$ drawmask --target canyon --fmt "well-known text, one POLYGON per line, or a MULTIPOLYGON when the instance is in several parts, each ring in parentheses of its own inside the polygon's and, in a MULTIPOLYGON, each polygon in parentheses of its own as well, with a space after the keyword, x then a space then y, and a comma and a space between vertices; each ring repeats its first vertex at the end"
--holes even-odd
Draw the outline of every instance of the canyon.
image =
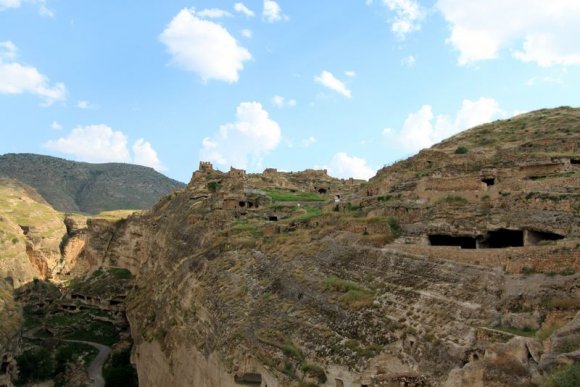
POLYGON ((162 197, 151 209, 112 219, 57 213, 32 189, 12 180, 1 180, 8 199, 0 223, 2 227, 0 353, 0 385, 10 385, 18 376, 17 356, 23 349, 22 323, 35 313, 35 327, 42 327, 53 337, 68 337, 67 324, 55 324, 55 316, 74 325, 97 320, 114 329, 113 353, 129 353, 141 386, 406 386, 465 386, 546 385, 561 372, 577 372, 580 350, 580 109, 564 107, 537 111, 473 128, 383 169, 368 181, 332 178, 323 170, 284 172, 270 168, 256 174, 232 167, 227 173, 214 169, 211 163, 201 162, 188 185, 162 197))

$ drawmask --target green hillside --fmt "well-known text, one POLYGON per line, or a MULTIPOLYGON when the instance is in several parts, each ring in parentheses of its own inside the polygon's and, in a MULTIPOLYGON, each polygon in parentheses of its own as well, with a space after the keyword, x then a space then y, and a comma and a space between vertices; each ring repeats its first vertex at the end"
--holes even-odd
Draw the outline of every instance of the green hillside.
POLYGON ((171 179, 150 168, 141 166, 117 163, 95 164, 71 161, 53 157, 33 154, 5 154, 0 157, 0 177, 7 177, 16 179, 36 189, 55 209, 65 212, 80 212, 92 214, 119 209, 143 209, 148 208, 158 201, 160 197, 176 189, 183 187, 183 183, 171 179))

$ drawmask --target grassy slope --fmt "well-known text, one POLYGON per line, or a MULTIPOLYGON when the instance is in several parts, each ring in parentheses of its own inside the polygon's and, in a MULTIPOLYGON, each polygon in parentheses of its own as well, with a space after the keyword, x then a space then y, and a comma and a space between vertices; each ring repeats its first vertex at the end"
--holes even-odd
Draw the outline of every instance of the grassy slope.
POLYGON ((57 210, 67 212, 81 212, 94 214, 106 211, 131 208, 142 209, 151 207, 159 198, 175 189, 183 187, 182 183, 168 178, 150 168, 134 165, 114 163, 104 164, 93 164, 70 161, 53 157, 30 154, 7 154, 0 157, 0 176, 13 178, 21 181, 33 187, 57 210))

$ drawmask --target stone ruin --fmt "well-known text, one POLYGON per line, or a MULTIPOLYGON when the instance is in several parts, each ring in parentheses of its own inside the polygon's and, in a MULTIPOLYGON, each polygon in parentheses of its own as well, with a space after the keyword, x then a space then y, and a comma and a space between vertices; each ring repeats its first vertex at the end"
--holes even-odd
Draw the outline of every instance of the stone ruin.
POLYGON ((246 172, 245 170, 241 169, 237 169, 233 167, 230 167, 230 170, 227 175, 232 178, 245 178, 246 172))
POLYGON ((203 173, 209 173, 213 171, 213 166, 211 162, 208 162, 200 161, 198 170, 203 173))

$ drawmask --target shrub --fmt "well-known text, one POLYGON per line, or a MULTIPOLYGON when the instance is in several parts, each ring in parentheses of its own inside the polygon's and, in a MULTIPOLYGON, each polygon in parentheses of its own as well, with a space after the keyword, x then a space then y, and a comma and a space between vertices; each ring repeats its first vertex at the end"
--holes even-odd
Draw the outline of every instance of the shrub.
POLYGON ((580 385, 580 364, 572 364, 563 367, 553 373, 546 378, 542 384, 543 387, 574 387, 580 385))
POLYGON ((221 184, 217 181, 212 181, 207 184, 208 188, 211 192, 215 192, 219 190, 221 186, 221 184))
POLYGON ((392 216, 388 216, 390 217, 387 217, 387 224, 388 224, 392 234, 395 238, 399 237, 401 232, 401 227, 397 218, 392 216))
POLYGON ((459 146, 455 151, 454 153, 457 154, 465 154, 469 152, 469 149, 467 147, 463 146, 459 146))

